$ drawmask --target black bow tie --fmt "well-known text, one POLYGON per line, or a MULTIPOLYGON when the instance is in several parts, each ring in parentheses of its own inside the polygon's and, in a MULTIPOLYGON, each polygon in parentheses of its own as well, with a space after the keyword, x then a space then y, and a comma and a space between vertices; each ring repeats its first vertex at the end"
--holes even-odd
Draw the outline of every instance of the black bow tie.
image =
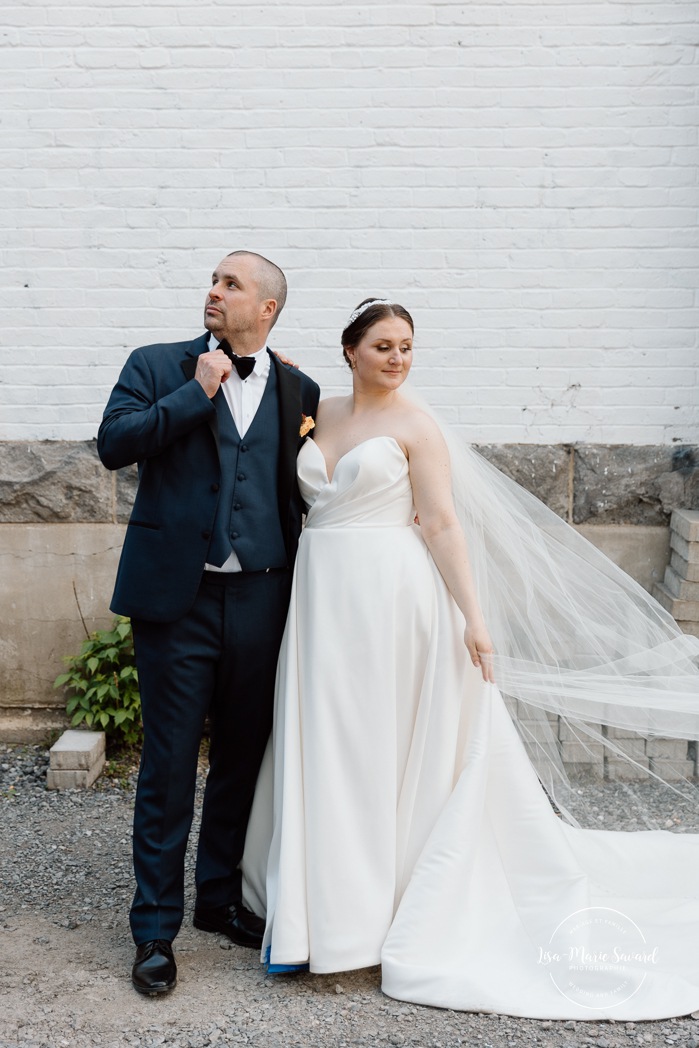
POLYGON ((241 379, 244 380, 251 374, 255 367, 255 360, 251 357, 240 357, 233 352, 228 342, 224 339, 219 344, 218 348, 222 350, 231 361, 236 369, 241 379))

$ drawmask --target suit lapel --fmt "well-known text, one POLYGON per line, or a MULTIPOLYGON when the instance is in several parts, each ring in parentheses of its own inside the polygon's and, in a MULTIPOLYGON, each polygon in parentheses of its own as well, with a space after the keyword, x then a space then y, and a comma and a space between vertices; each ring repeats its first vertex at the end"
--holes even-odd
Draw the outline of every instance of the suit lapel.
MULTIPOLYGON (((278 467, 278 502, 283 531, 287 536, 289 510, 296 477, 296 459, 299 442, 299 429, 302 419, 301 383, 297 375, 282 365, 274 354, 270 354, 272 367, 276 368, 277 389, 280 423, 280 441, 278 467)), ((208 350, 208 335, 203 335, 189 343, 184 359, 179 363, 187 381, 194 378, 198 355, 208 350)), ((220 460, 220 445, 217 413, 213 413, 208 421, 220 460)), ((224 399, 220 389, 213 400, 218 410, 218 401, 224 399)))
MULTIPOLYGON (((186 351, 186 357, 179 363, 187 381, 193 379, 195 375, 198 357, 203 352, 208 351, 208 333, 192 341, 186 351)), ((214 439, 219 460, 221 455, 218 421, 218 412, 219 402, 223 396, 220 388, 213 400, 217 411, 207 421, 214 439)))
POLYGON ((208 350, 208 332, 192 340, 187 347, 185 351, 185 357, 179 363, 187 381, 193 379, 196 369, 198 357, 204 352, 208 350))
POLYGON ((280 418, 280 442, 278 466, 278 502, 283 530, 286 538, 290 504, 296 476, 296 459, 298 448, 302 409, 301 396, 301 384, 297 375, 280 364, 276 356, 271 354, 272 366, 276 368, 278 398, 280 418))

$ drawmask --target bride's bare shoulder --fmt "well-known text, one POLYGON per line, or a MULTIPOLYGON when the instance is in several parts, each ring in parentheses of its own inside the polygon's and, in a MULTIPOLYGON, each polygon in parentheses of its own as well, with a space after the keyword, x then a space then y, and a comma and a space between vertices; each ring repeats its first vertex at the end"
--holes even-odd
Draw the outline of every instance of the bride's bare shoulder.
POLYGON ((322 399, 319 404, 317 411, 317 423, 331 424, 334 420, 338 418, 347 407, 347 403, 351 398, 344 396, 335 396, 322 399))
POLYGON ((401 424, 409 436, 411 442, 418 440, 442 438, 441 429, 435 420, 423 409, 406 398, 401 400, 400 411, 401 424))

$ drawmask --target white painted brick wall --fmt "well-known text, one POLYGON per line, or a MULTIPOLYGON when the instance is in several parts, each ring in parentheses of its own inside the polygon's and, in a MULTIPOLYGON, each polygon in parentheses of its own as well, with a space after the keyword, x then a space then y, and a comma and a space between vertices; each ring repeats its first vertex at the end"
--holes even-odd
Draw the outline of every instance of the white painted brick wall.
POLYGON ((245 246, 269 255, 287 269, 292 293, 272 343, 289 352, 331 391, 348 387, 338 348, 338 333, 351 308, 368 293, 390 294, 412 310, 418 323, 416 379, 474 441, 659 443, 698 441, 697 160, 699 6, 675 0, 602 0, 369 3, 238 0, 234 3, 121 0, 4 1, 0 81, 3 345, 0 438, 7 439, 94 437, 107 394, 130 347, 197 334, 209 272, 226 251, 245 246))

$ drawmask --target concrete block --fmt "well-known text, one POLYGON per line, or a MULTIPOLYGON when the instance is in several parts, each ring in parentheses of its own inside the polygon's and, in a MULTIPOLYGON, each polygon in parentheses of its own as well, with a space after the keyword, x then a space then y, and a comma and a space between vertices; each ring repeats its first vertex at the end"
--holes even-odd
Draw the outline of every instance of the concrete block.
POLYGON ((695 542, 699 543, 699 510, 679 509, 674 509, 671 518, 671 528, 681 537, 688 542, 695 542))
POLYGON ((651 758, 650 765, 653 772, 665 779, 669 781, 676 781, 693 778, 695 771, 695 765, 693 760, 679 760, 675 761, 658 758, 651 758))
POLYGON ((90 770, 100 761, 104 763, 106 745, 104 732, 81 730, 66 730, 49 751, 51 770, 90 770))
POLYGON ((518 723, 524 739, 529 742, 538 741, 545 743, 550 742, 556 745, 557 735, 555 726, 548 723, 544 720, 543 722, 535 721, 524 721, 520 720, 518 723))
POLYGON ((507 706, 521 721, 537 721, 545 717, 553 724, 558 724, 558 715, 549 711, 542 710, 528 703, 510 698, 506 699, 506 703, 513 703, 507 706))
POLYGON ((651 737, 646 742, 646 753, 648 757, 667 759, 674 761, 686 760, 688 751, 688 741, 681 739, 674 739, 655 737, 651 737))
MULTIPOLYGON (((564 720, 560 720, 558 734, 559 739, 563 742, 574 741, 572 742, 586 741, 588 737, 581 729, 577 729, 564 720)), ((601 732, 601 725, 589 723, 589 727, 601 732)))
POLYGON ((52 789, 72 789, 89 787, 96 781, 103 767, 103 762, 95 764, 90 770, 55 770, 50 768, 47 772, 47 788, 52 789))
POLYGON ((699 622, 694 622, 687 620, 678 620, 677 624, 682 632, 695 637, 699 638, 699 622))
POLYGON ((650 592, 654 583, 661 581, 670 556, 669 544, 670 540, 670 529, 666 526, 659 526, 623 524, 583 524, 574 526, 576 530, 647 590, 650 592))
POLYGON ((550 724, 545 719, 542 721, 518 721, 518 727, 524 741, 525 745, 536 748, 542 746, 553 751, 559 748, 559 741, 556 732, 555 724, 550 724))
POLYGON ((670 565, 680 578, 693 582, 699 582, 699 563, 691 563, 683 558, 675 550, 671 550, 670 565))
POLYGON ((614 781, 644 781, 650 778, 648 760, 640 760, 635 764, 619 759, 608 758, 605 762, 606 775, 607 779, 614 781))
POLYGON ((614 740, 623 739, 640 739, 645 742, 645 738, 637 732, 627 728, 609 727, 607 730, 607 737, 614 740))
POLYGON ((646 757, 646 741, 642 738, 639 737, 635 738, 625 738, 609 740, 613 743, 615 750, 610 749, 606 751, 608 755, 607 759, 611 761, 615 760, 614 753, 619 751, 635 759, 643 761, 646 757))
POLYGON ((682 600, 675 597, 672 594, 663 583, 657 583, 653 589, 653 595, 660 604, 677 620, 699 621, 699 600, 695 601, 691 600, 682 600))
POLYGON ((591 742, 584 744, 580 742, 566 741, 561 744, 561 757, 564 763, 591 764, 602 764, 604 755, 604 744, 591 742))
POLYGON ((664 577, 664 583, 667 589, 674 597, 682 600, 699 601, 699 582, 691 582, 680 576, 676 572, 670 565, 666 569, 664 577))
POLYGON ((699 543, 691 543, 686 540, 676 532, 670 529, 670 548, 675 551, 687 562, 694 565, 699 565, 699 543))

